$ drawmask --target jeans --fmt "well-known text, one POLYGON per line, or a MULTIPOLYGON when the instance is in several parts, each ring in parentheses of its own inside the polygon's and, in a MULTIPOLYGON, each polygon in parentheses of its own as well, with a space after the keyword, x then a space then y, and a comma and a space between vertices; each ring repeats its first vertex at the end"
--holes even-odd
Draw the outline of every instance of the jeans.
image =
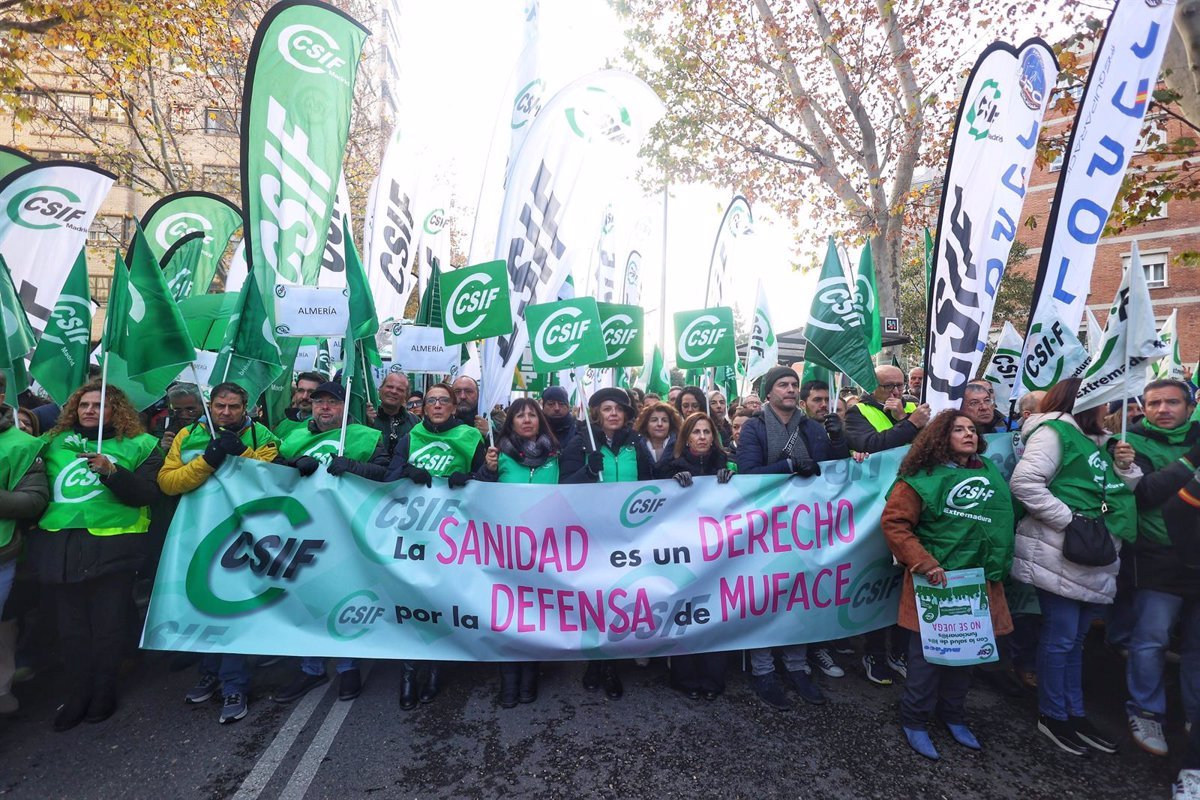
MULTIPOLYGON (((807 645, 801 644, 780 647, 785 668, 790 672, 795 671, 809 672, 810 670, 807 659, 807 645)), ((771 648, 750 649, 751 672, 753 676, 767 675, 775 671, 774 661, 771 648)))
POLYGON ((248 659, 245 655, 229 654, 208 654, 203 657, 200 667, 201 673, 207 675, 216 675, 221 683, 222 695, 247 694, 251 675, 248 659))
POLYGON ((1069 717, 1085 717, 1082 685, 1082 662, 1083 642, 1092 621, 1102 614, 1102 606, 1063 597, 1038 588, 1038 595, 1042 613, 1041 638, 1037 653, 1038 697, 1040 713, 1055 720, 1065 721, 1069 717))
POLYGON ((945 724, 966 724, 965 701, 970 686, 971 668, 931 664, 924 659, 922 643, 919 636, 912 636, 909 643, 907 674, 900 704, 900 717, 903 728, 925 730, 935 710, 945 724))
POLYGON ((0 613, 2 613, 13 585, 15 578, 17 567, 17 560, 15 559, 0 565, 0 613))
POLYGON ((1188 721, 1200 722, 1200 610, 1200 602, 1157 591, 1140 589, 1135 591, 1133 602, 1135 621, 1129 644, 1129 656, 1127 664, 1127 686, 1130 697, 1127 707, 1130 713, 1145 712, 1161 718, 1166 714, 1166 700, 1164 682, 1165 654, 1171 631, 1177 621, 1181 621, 1182 645, 1180 672, 1180 681, 1185 714, 1188 721))
MULTIPOLYGON (((301 660, 301 670, 306 674, 316 676, 321 675, 325 673, 325 658, 321 657, 303 657, 301 660)), ((339 675, 345 672, 359 668, 356 659, 350 658, 339 658, 336 663, 336 671, 339 675)))

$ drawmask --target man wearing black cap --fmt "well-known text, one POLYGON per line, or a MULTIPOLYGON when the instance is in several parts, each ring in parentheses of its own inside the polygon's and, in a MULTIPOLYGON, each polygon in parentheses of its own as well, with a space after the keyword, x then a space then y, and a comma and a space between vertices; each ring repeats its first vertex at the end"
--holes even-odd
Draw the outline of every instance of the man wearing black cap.
POLYGON ((561 386, 555 385, 547 388, 542 394, 542 408, 552 431, 560 445, 560 451, 565 449, 567 444, 577 433, 577 420, 571 412, 569 397, 567 390, 561 386))
MULTIPOLYGON (((369 463, 382 437, 381 430, 350 422, 346 425, 344 451, 338 455, 346 397, 345 389, 339 382, 325 382, 311 393, 312 417, 305 426, 289 434, 280 447, 280 455, 288 465, 294 467, 305 477, 312 475, 324 464, 334 477, 349 472, 378 480, 383 479, 384 469, 369 463)), ((293 702, 311 690, 328 682, 324 659, 317 657, 301 658, 301 673, 293 682, 272 697, 276 702, 284 704, 293 702)), ((337 660, 336 669, 339 679, 339 700, 352 700, 361 692, 361 674, 356 660, 347 658, 337 660)))
MULTIPOLYGON (((776 366, 767 373, 761 385, 767 405, 742 426, 737 453, 738 473, 743 474, 770 474, 789 473, 807 477, 820 475, 819 461, 846 458, 850 456, 840 418, 833 414, 818 422, 798 412, 799 375, 791 367, 776 366)), ((791 704, 775 671, 773 655, 770 648, 750 650, 753 686, 760 699, 777 709, 787 710, 791 704)), ((813 704, 823 704, 827 700, 811 679, 806 644, 781 647, 788 680, 804 700, 813 704)))

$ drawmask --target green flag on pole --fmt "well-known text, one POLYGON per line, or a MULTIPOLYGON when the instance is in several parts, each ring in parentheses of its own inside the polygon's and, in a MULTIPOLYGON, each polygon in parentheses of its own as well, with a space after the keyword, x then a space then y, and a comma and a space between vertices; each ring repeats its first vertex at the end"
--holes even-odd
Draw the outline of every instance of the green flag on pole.
POLYGON ((652 359, 647 371, 646 392, 657 394, 664 399, 671 388, 670 376, 660 346, 656 344, 654 348, 652 359))
POLYGON ((926 298, 929 296, 929 290, 932 282, 934 255, 934 242, 930 231, 927 226, 924 230, 924 258, 925 276, 926 298))
POLYGON ((854 295, 842 269, 833 238, 829 237, 826 257, 810 309, 810 313, 805 332, 806 341, 805 362, 831 371, 847 373, 853 383, 868 391, 874 391, 877 385, 864 327, 861 321, 854 312, 854 295))
POLYGON ((47 394, 60 406, 65 404, 74 390, 86 382, 88 375, 92 310, 85 248, 81 250, 59 296, 30 364, 30 370, 47 394))
POLYGON ((207 292, 199 290, 196 284, 197 271, 204 254, 205 240, 203 231, 195 231, 179 239, 164 255, 161 260, 162 268, 172 297, 178 302, 193 295, 202 296, 207 292))
POLYGON ((258 399, 284 371, 280 347, 276 341, 265 301, 259 289, 259 281, 251 277, 245 281, 239 294, 236 309, 229 323, 212 372, 215 382, 233 381, 248 391, 251 404, 256 404, 258 399))
POLYGON ((870 242, 868 239, 861 253, 854 285, 855 293, 855 308, 866 330, 869 355, 874 356, 882 350, 882 330, 876 288, 876 278, 870 242))
POLYGON ((0 370, 5 373, 8 381, 6 390, 9 397, 14 398, 29 387, 29 379, 24 359, 35 344, 34 335, 6 264, 0 256, 0 324, 3 340, 0 344, 0 370))
POLYGON ((378 390, 371 367, 381 367, 382 363, 375 338, 380 326, 367 277, 349 230, 343 220, 346 266, 346 277, 349 294, 349 322, 343 345, 344 360, 343 380, 350 390, 351 416, 360 423, 366 423, 366 406, 379 407, 378 390))

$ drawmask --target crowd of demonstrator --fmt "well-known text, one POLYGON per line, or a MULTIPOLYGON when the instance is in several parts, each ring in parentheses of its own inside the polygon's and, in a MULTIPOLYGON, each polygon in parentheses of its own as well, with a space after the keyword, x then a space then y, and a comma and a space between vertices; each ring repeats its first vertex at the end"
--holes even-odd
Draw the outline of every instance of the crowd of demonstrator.
MULTIPOLYGON (((118 679, 177 498, 202 486, 231 457, 288 465, 307 477, 322 468, 378 481, 408 480, 429 487, 436 476, 455 489, 473 480, 539 484, 671 480, 686 488, 703 475, 726 483, 740 474, 820 475, 822 461, 855 458, 909 445, 882 515, 883 537, 905 572, 897 625, 867 634, 861 643, 862 675, 881 687, 903 680, 899 711, 902 734, 917 754, 938 759, 931 729, 935 717, 959 746, 981 749, 965 715, 965 699, 973 676, 1007 692, 1037 692, 1037 729, 1052 747, 1073 755, 1116 752, 1116 737, 1088 721, 1082 689, 1083 646, 1094 621, 1104 620, 1106 644, 1126 657, 1127 717, 1132 741, 1149 753, 1165 757, 1168 656, 1176 650, 1189 745, 1175 795, 1200 798, 1200 636, 1200 425, 1191 381, 1157 380, 1123 407, 1074 411, 1078 380, 1063 381, 1046 393, 1027 393, 1009 415, 997 409, 989 382, 970 382, 960 408, 933 415, 917 398, 923 374, 886 366, 877 368, 878 389, 860 397, 776 366, 761 380, 759 396, 728 399, 692 386, 672 388, 666 397, 613 387, 596 391, 579 420, 562 386, 480 416, 477 384, 468 376, 413 392, 405 374, 390 373, 379 387, 380 405, 346 428, 344 455, 316 459, 321 443, 341 439, 346 389, 316 373, 299 374, 285 419, 269 430, 242 388, 229 382, 213 387, 207 400, 190 384, 175 384, 161 403, 140 415, 119 389, 93 381, 79 388, 61 409, 27 393, 8 406, 0 380, 0 716, 18 710, 11 686, 34 673, 40 640, 52 639, 63 665, 55 730, 104 721, 116 711, 118 679), (947 571, 982 567, 988 580, 989 608, 1003 657, 995 667, 970 669, 933 665, 923 658, 911 573, 945 586, 947 571), (984 434, 1014 430, 1019 461, 1007 482, 985 456, 984 434), (944 513, 952 487, 975 475, 995 488, 969 515, 944 513), (453 456, 426 463, 418 454, 436 441, 453 456)), ((754 650, 747 654, 751 686, 762 702, 782 711, 793 707, 792 692, 808 704, 827 702, 821 685, 847 674, 838 661, 857 651, 843 640, 754 650)), ((184 698, 189 704, 221 699, 220 723, 244 718, 252 669, 263 661, 250 655, 215 655, 201 659, 199 680, 184 698)), ((724 691, 730 654, 707 653, 669 659, 671 686, 689 698, 714 700, 724 691)), ((398 705, 407 710, 436 699, 443 679, 438 663, 407 661, 402 665, 398 705)), ((537 700, 539 663, 500 664, 498 704, 505 709, 537 700)), ((288 704, 330 680, 324 658, 305 658, 274 701, 288 704)), ((617 701, 624 692, 619 661, 590 661, 582 673, 583 687, 617 701)), ((340 699, 353 699, 362 689, 362 673, 353 658, 335 663, 340 699)))

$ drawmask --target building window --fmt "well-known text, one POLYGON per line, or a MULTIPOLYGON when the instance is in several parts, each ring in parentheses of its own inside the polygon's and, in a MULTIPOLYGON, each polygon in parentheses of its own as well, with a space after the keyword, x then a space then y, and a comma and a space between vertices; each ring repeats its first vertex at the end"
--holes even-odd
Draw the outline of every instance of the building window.
POLYGON ((124 109, 119 100, 112 98, 91 97, 90 115, 93 120, 102 121, 123 122, 125 118, 124 109))
POLYGON ((93 98, 89 94, 70 92, 55 92, 51 105, 56 110, 73 117, 84 118, 90 118, 93 98))
POLYGON ((202 169, 202 175, 205 187, 209 191, 219 194, 230 196, 237 196, 240 191, 240 170, 237 166, 217 165, 204 165, 202 169))
POLYGON ((238 135, 240 126, 240 114, 231 110, 211 107, 205 109, 205 116, 204 127, 205 133, 220 135, 238 135))
MULTIPOLYGON (((1168 269, 1169 251, 1159 251, 1157 252, 1142 252, 1140 256, 1143 269, 1145 273, 1148 289, 1159 289, 1168 287, 1168 269)), ((1130 255, 1123 255, 1122 260, 1123 269, 1128 267, 1130 260, 1130 255)))

